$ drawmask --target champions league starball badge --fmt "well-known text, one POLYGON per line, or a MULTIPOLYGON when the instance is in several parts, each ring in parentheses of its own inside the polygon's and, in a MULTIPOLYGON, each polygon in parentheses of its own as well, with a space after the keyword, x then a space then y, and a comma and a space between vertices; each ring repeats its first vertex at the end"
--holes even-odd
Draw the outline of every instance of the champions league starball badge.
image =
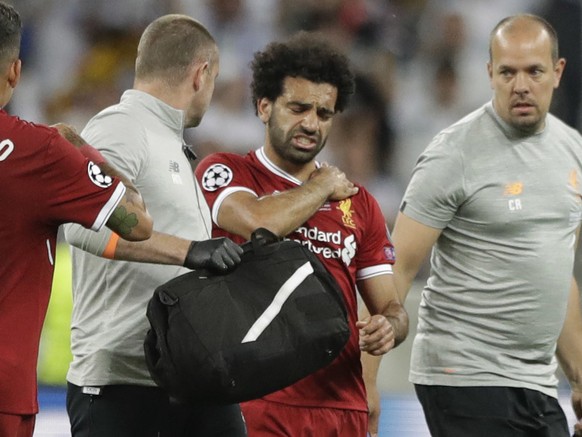
POLYGON ((215 191, 220 188, 226 186, 231 182, 233 178, 233 174, 232 170, 228 167, 222 164, 214 164, 205 171, 202 177, 202 184, 203 188, 207 191, 215 191))
POLYGON ((104 174, 99 166, 90 161, 88 165, 88 174, 91 181, 96 185, 102 188, 106 188, 112 185, 113 181, 112 177, 104 174))

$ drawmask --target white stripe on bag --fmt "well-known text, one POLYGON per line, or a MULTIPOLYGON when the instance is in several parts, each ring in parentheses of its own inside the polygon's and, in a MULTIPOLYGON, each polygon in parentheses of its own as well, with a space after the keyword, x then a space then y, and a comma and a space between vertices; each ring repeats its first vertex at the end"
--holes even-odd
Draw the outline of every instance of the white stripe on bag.
POLYGON ((293 275, 283 284, 276 294, 272 302, 255 322, 244 337, 241 343, 256 341, 257 339, 279 313, 283 305, 296 288, 314 271, 310 262, 306 262, 304 265, 297 269, 293 275))

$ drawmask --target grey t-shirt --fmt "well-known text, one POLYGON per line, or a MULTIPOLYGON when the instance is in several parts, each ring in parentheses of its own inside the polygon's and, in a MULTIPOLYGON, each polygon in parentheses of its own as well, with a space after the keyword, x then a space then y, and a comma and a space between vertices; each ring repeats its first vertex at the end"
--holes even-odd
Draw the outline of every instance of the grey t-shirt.
POLYGON ((417 384, 460 386, 506 386, 531 388, 556 397, 556 341, 563 324, 572 274, 575 249, 575 232, 581 218, 582 136, 551 115, 547 115, 545 130, 537 135, 522 138, 496 115, 490 102, 437 135, 419 159, 400 209, 407 217, 443 231, 432 251, 430 276, 423 291, 419 311, 418 331, 413 343, 410 380, 417 384))
MULTIPOLYGON (((157 286, 187 271, 183 267, 108 260, 77 249, 72 248, 74 304, 72 318, 72 351, 74 357, 67 376, 68 381, 80 386, 115 384, 154 385, 145 363, 143 343, 149 324, 145 315, 147 303, 157 286)), ((154 230, 193 240, 210 239, 211 231, 210 211, 196 182, 189 162, 183 151, 183 112, 175 109, 146 93, 130 89, 123 94, 120 103, 97 114, 88 124, 82 133, 84 138, 103 153, 107 160, 128 176, 139 190, 154 221, 154 230)))

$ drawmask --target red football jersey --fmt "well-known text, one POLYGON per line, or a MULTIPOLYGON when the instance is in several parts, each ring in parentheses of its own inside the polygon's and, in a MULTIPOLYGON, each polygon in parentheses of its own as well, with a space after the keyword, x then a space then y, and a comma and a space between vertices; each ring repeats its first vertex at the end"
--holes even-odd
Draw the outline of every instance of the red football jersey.
POLYGON ((37 399, 36 370, 40 335, 48 304, 54 268, 55 247, 58 227, 62 223, 77 222, 96 231, 103 226, 124 194, 125 188, 119 181, 103 175, 97 167, 60 136, 55 129, 26 122, 0 110, 0 255, 0 413, 33 414, 38 411, 37 399))
MULTIPOLYGON (((361 186, 359 193, 351 198, 341 201, 326 202, 316 214, 286 237, 299 241, 316 254, 341 287, 347 308, 352 337, 338 358, 331 364, 287 388, 266 396, 265 399, 293 405, 338 408, 367 411, 367 404, 360 361, 359 336, 355 323, 357 319, 356 281, 377 275, 390 273, 394 260, 393 251, 384 218, 376 200, 361 186)), ((245 156, 223 153, 210 155, 200 162, 196 169, 196 174, 212 212, 214 236, 227 236, 240 243, 244 239, 227 233, 216 226, 216 218, 222 202, 229 194, 241 190, 251 191, 259 197, 295 188, 302 182, 275 166, 266 156, 262 148, 245 156)))

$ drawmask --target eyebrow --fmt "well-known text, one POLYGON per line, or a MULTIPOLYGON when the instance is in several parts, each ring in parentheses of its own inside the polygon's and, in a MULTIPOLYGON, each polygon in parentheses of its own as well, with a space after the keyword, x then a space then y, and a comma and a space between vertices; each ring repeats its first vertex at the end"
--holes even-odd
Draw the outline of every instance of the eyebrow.
MULTIPOLYGON (((296 105, 300 107, 305 109, 310 108, 314 106, 312 103, 308 103, 300 101, 289 101, 286 106, 291 106, 296 105)), ((322 113, 328 116, 332 116, 335 115, 335 111, 329 109, 325 107, 317 107, 317 111, 318 113, 322 113)))
MULTIPOLYGON (((535 63, 528 64, 524 69, 540 68, 542 69, 547 68, 544 64, 539 62, 535 62, 535 63)), ((503 68, 512 70, 516 70, 520 69, 520 68, 513 66, 509 64, 499 64, 496 69, 503 69, 503 68)))

